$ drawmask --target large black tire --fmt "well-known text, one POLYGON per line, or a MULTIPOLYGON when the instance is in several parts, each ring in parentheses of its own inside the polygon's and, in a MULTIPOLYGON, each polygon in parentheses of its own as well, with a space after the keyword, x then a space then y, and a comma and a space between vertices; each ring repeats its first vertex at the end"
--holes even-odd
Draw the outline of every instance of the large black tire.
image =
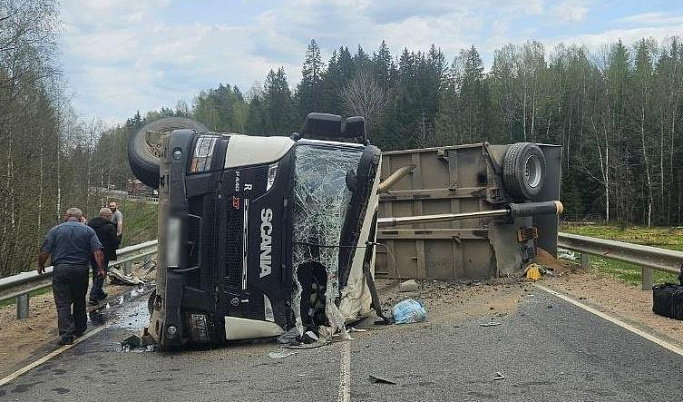
POLYGON ((162 155, 162 138, 174 130, 179 129, 192 129, 200 133, 209 131, 204 125, 191 119, 179 117, 169 117, 154 121, 144 126, 136 132, 129 138, 128 145, 128 156, 131 169, 135 176, 143 183, 153 188, 158 188, 159 182, 159 171, 160 159, 162 155))
POLYGON ((545 178, 546 161, 543 152, 536 144, 527 142, 514 143, 509 147, 505 155, 503 168, 504 184, 507 192, 513 199, 535 200, 542 190, 543 182, 545 178))

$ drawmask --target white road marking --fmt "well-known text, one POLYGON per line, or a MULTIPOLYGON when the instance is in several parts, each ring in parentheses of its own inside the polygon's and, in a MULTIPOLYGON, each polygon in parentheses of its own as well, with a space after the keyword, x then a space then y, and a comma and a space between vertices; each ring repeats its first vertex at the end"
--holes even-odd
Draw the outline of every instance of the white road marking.
POLYGON ((34 368, 39 366, 44 363, 53 358, 68 350, 79 343, 91 337, 112 325, 114 322, 98 327, 91 331, 76 339, 72 345, 64 345, 54 351, 43 357, 5 377, 0 380, 0 387, 14 380, 34 368))
POLYGON ((350 402, 350 377, 351 373, 350 368, 350 342, 346 341, 341 344, 340 367, 340 381, 338 398, 338 402, 350 402))
POLYGON ((677 354, 683 357, 683 349, 632 326, 626 323, 608 315, 593 308, 577 301, 569 297, 551 289, 535 283, 534 286, 540 289, 572 304, 599 317, 615 324, 642 337, 663 347, 664 348, 677 354))

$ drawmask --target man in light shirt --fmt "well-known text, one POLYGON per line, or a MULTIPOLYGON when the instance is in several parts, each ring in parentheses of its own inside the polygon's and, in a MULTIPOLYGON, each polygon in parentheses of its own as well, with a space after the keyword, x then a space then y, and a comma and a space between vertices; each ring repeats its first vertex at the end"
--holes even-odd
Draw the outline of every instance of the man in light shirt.
POLYGON ((116 225, 116 232, 120 246, 122 238, 123 220, 123 216, 121 212, 118 208, 118 205, 116 201, 110 201, 109 204, 109 208, 112 213, 111 221, 116 225))

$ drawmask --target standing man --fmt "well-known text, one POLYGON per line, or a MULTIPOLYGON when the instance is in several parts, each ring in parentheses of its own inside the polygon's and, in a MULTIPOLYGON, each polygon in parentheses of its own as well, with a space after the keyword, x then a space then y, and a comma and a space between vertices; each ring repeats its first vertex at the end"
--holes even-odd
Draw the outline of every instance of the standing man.
MULTIPOLYGON (((118 248, 119 240, 116 231, 116 226, 111 220, 113 214, 111 210, 105 207, 99 211, 99 216, 89 221, 87 225, 93 229, 103 247, 103 265, 106 272, 110 260, 117 260, 116 249, 118 248)), ((106 299, 107 295, 103 290, 105 276, 98 276, 97 269, 98 265, 94 258, 90 258, 90 263, 93 276, 93 285, 90 291, 89 302, 90 305, 97 305, 100 300, 106 299)))
POLYGON ((116 201, 111 201, 109 204, 109 208, 113 214, 111 220, 116 226, 116 234, 118 238, 119 244, 120 245, 122 238, 123 220, 123 216, 120 210, 118 210, 118 205, 116 201))
POLYGON ((85 298, 88 286, 88 265, 91 256, 95 259, 98 269, 98 275, 104 276, 102 245, 98 239, 94 230, 88 226, 81 223, 82 211, 77 208, 69 208, 65 214, 65 221, 49 230, 45 237, 38 259, 38 273, 43 274, 45 270, 45 263, 50 255, 54 267, 52 285, 58 317, 58 325, 60 338, 58 345, 72 344, 75 338, 81 336, 85 331, 87 326, 86 305, 85 298))

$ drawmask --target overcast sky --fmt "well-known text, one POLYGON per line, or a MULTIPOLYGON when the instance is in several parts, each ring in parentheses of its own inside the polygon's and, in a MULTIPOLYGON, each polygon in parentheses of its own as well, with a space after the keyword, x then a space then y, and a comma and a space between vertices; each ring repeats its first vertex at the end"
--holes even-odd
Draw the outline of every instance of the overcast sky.
POLYGON ((644 36, 662 40, 673 35, 683 36, 683 1, 679 0, 423 0, 417 1, 379 0, 62 0, 64 27, 60 42, 62 68, 74 94, 73 103, 78 113, 85 118, 96 117, 108 122, 123 122, 138 110, 142 113, 165 106, 174 107, 179 100, 191 101, 201 90, 217 87, 219 83, 235 84, 245 92, 257 81, 262 83, 269 69, 284 66, 291 86, 298 82, 303 58, 308 44, 313 37, 321 47, 323 61, 327 61, 335 48, 345 45, 354 53, 359 44, 370 55, 384 39, 396 57, 405 46, 410 50, 427 50, 432 43, 441 48, 450 63, 460 50, 473 44, 478 48, 489 69, 494 50, 508 43, 522 43, 530 38, 541 41, 548 51, 559 42, 583 44, 593 49, 621 38, 628 46, 644 36))

